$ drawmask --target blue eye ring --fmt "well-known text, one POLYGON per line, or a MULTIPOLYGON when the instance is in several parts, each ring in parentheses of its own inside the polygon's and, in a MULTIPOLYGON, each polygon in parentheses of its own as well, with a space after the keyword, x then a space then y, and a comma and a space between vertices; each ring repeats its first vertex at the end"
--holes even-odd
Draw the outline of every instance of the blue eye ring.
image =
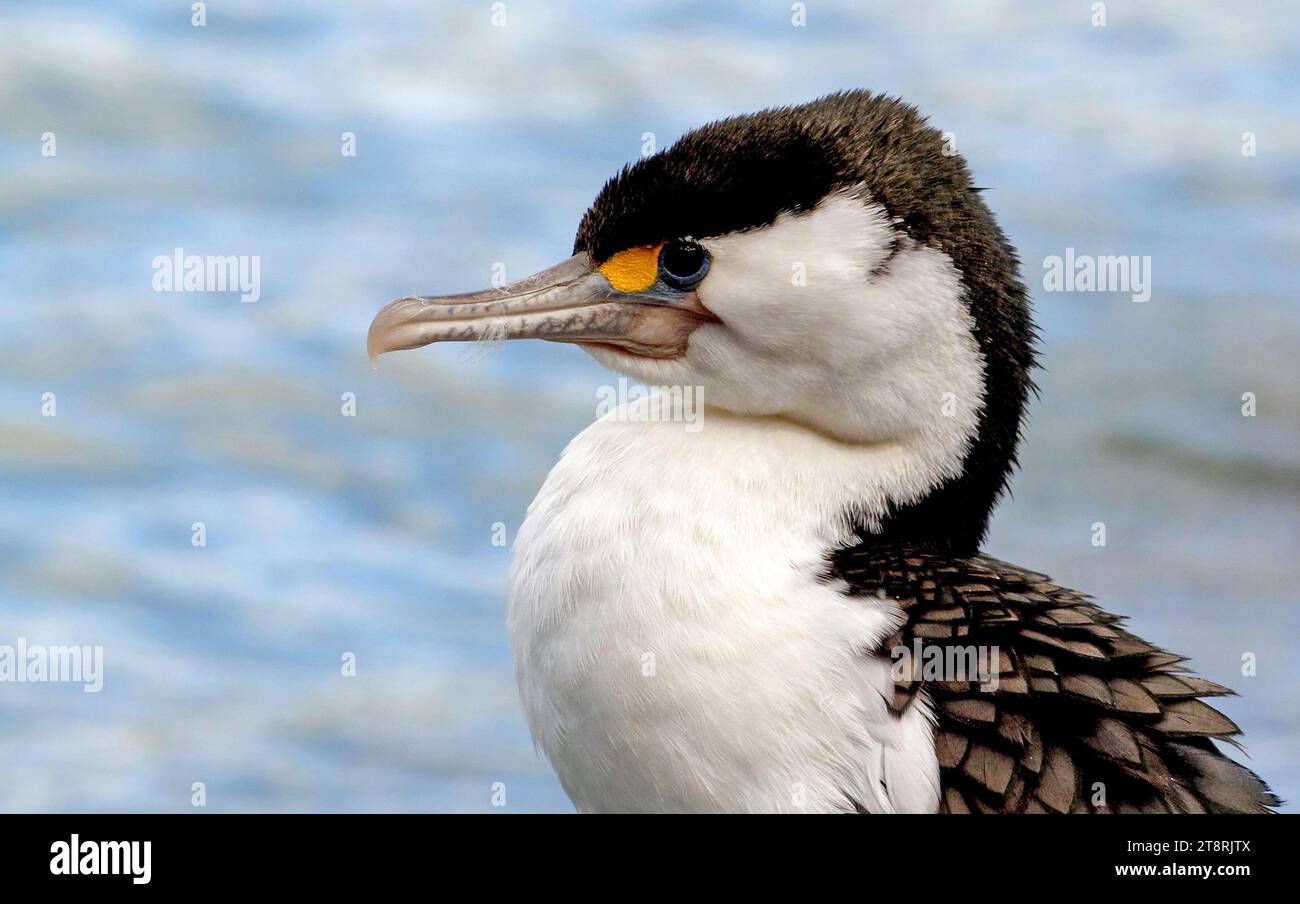
POLYGON ((703 246, 696 242, 688 240, 674 240, 664 243, 659 256, 659 277, 666 285, 681 291, 687 291, 698 285, 709 272, 711 261, 709 253, 703 246))

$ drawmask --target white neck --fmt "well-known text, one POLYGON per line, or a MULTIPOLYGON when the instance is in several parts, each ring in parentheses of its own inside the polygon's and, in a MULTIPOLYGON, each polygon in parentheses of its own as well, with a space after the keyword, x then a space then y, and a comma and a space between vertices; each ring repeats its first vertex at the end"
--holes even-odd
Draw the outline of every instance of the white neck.
POLYGON ((687 432, 680 423, 646 423, 646 402, 615 410, 574 439, 534 502, 516 542, 509 615, 521 692, 534 734, 580 810, 747 810, 930 809, 938 792, 930 727, 918 713, 899 721, 883 708, 890 681, 887 662, 864 654, 891 634, 896 614, 885 601, 849 598, 825 579, 827 553, 851 540, 853 517, 877 521, 889 502, 910 499, 937 472, 932 444, 846 444, 780 418, 744 418, 708 409, 700 432, 687 432))

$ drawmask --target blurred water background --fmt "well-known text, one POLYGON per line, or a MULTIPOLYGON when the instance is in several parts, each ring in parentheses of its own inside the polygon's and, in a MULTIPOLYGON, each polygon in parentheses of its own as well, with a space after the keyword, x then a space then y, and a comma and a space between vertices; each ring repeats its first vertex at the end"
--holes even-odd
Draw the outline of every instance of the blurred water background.
POLYGON ((0 684, 0 810, 191 810, 192 783, 205 782, 209 810, 491 810, 492 784, 504 782, 509 811, 571 809, 547 765, 534 754, 515 696, 503 613, 508 550, 491 544, 495 522, 510 536, 563 444, 595 416, 596 389, 612 378, 572 346, 524 343, 487 354, 442 346, 368 365, 363 342, 372 313, 394 296, 486 286, 497 261, 513 279, 567 256, 579 217, 605 178, 641 152, 646 131, 661 145, 706 120, 858 86, 903 95, 952 133, 1022 257, 1042 330, 1045 367, 1014 496, 998 512, 987 550, 1090 592, 1144 636, 1190 656, 1198 671, 1241 692, 1223 706, 1244 728, 1252 765, 1287 799, 1298 800, 1300 404, 1298 392, 1300 241, 1300 29, 1290 4, 1110 3, 1104 28, 1086 2, 808 2, 806 27, 792 27, 790 3, 507 3, 501 28, 489 3, 210 1, 206 27, 192 27, 190 2, 3 2, 0 23, 0 642, 103 644, 106 685, 97 695, 68 684, 0 684), (1071 247, 1081 254, 1150 255, 1153 298, 1043 292, 1042 261, 1071 247), (153 259, 180 247, 191 254, 260 256, 262 298, 153 292, 153 259), (1258 416, 1241 416, 1244 392, 1256 393, 1258 416), (340 154, 342 132, 356 134, 356 157, 340 154), (1241 675, 1242 653, 1256 654, 1258 675, 1241 675), (42 394, 55 393, 57 417, 42 417, 42 394), (357 676, 341 676, 343 653, 356 654, 357 676), (1106 522, 1107 546, 1091 545, 1095 521, 1106 522), (191 524, 202 521, 208 545, 191 545, 191 524), (1256 134, 1257 155, 1242 156, 1243 132, 1256 134), (41 156, 44 133, 55 133, 57 156, 41 156), (356 393, 356 417, 340 413, 347 392, 356 393))

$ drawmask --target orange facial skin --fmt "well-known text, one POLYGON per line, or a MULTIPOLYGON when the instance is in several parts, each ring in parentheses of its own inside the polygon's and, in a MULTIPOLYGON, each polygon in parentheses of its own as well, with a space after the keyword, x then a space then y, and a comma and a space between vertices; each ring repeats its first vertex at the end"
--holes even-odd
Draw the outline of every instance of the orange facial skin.
POLYGON ((654 245, 633 247, 617 253, 596 268, 607 278, 614 289, 621 292, 636 292, 643 291, 653 285, 658 278, 659 256, 663 243, 654 245))

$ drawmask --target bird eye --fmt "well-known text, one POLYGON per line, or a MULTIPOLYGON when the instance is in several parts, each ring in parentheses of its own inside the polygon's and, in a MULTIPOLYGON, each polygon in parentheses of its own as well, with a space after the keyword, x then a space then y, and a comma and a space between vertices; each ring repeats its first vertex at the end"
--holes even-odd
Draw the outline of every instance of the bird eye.
POLYGON ((699 284, 709 272, 710 256, 702 246, 695 242, 683 240, 676 240, 665 243, 660 253, 659 268, 661 278, 668 285, 679 290, 688 290, 699 284))

